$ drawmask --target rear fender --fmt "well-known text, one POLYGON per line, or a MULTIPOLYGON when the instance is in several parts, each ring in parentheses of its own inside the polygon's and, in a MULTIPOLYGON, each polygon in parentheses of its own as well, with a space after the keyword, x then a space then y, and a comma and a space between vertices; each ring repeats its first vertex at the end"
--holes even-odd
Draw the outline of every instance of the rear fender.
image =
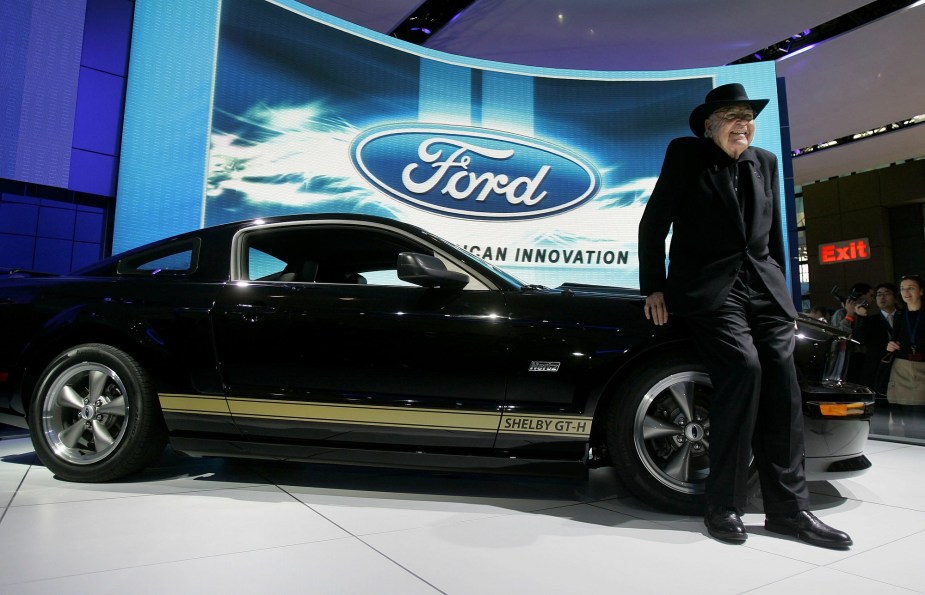
MULTIPOLYGON (((17 382, 19 388, 12 401, 13 409, 24 414, 28 412, 32 394, 43 370, 59 353, 76 345, 87 343, 101 343, 115 347, 129 354, 149 371, 157 389, 184 392, 192 392, 196 390, 187 372, 187 363, 176 361, 177 357, 171 353, 170 346, 164 344, 148 321, 142 319, 120 320, 118 325, 97 316, 87 316, 88 312, 70 311, 68 316, 57 316, 29 345, 23 354, 20 368, 23 372, 17 382)), ((212 357, 202 367, 211 371, 215 376, 201 384, 212 390, 221 390, 221 383, 214 366, 214 351, 212 357)))

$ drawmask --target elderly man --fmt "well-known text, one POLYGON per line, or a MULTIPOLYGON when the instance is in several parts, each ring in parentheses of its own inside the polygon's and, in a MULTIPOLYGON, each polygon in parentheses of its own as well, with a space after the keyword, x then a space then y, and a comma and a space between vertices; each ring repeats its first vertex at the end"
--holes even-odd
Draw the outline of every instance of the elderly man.
POLYGON ((645 315, 657 325, 666 324, 670 314, 679 318, 689 329, 714 385, 710 411, 709 441, 710 473, 706 483, 705 525, 711 537, 739 544, 748 537, 740 517, 746 504, 748 467, 753 455, 757 466, 766 516, 765 529, 824 547, 846 548, 853 544, 849 536, 820 522, 809 510, 809 496, 804 474, 802 401, 793 362, 795 310, 782 271, 785 255, 781 229, 777 160, 771 152, 750 146, 755 132, 755 118, 770 100, 751 100, 741 84, 725 84, 709 92, 704 103, 693 110, 688 123, 696 136, 674 139, 668 146, 662 169, 639 226, 640 289, 646 297, 645 315), (673 228, 667 274, 665 268, 665 238, 673 228))

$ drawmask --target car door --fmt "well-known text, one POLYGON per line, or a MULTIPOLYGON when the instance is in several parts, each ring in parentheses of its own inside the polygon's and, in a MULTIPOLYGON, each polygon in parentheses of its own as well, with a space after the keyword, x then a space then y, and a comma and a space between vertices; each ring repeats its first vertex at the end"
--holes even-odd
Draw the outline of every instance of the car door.
POLYGON ((334 445, 387 445, 406 448, 492 448, 500 419, 506 383, 506 347, 509 331, 502 293, 474 282, 464 289, 429 289, 399 282, 395 271, 398 253, 408 250, 434 254, 433 248, 404 232, 352 222, 325 222, 254 230, 236 239, 241 262, 239 281, 229 284, 216 305, 213 317, 217 346, 229 407, 239 428, 253 439, 301 441, 334 445))

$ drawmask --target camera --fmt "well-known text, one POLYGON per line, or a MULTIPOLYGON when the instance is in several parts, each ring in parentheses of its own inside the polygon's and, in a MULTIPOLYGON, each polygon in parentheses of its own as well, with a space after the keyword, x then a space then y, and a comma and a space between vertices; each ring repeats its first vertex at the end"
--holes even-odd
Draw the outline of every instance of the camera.
MULTIPOLYGON (((849 300, 857 302, 864 294, 856 290, 852 290, 847 297, 841 295, 838 285, 834 285, 830 292, 841 304, 846 304, 849 300)), ((870 306, 869 302, 865 301, 861 303, 856 304, 856 307, 863 308, 869 308, 870 306)))

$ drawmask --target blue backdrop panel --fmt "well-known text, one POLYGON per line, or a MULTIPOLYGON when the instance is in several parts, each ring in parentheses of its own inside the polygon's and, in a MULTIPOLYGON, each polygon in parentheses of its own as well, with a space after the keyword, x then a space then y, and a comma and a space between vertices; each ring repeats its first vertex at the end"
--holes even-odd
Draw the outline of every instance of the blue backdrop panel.
POLYGON ((568 281, 638 287, 637 224, 656 180, 665 148, 672 138, 690 134, 687 123, 689 113, 715 85, 741 81, 751 96, 772 100, 759 119, 755 144, 782 155, 774 64, 763 64, 663 72, 605 72, 545 69, 467 59, 423 49, 343 22, 288 0, 229 0, 188 9, 185 3, 151 0, 137 6, 115 233, 115 250, 200 226, 277 214, 320 212, 362 212, 410 221, 460 244, 531 282, 553 285, 568 281))
POLYGON ((167 235, 200 227, 202 223, 202 204, 211 110, 211 101, 219 3, 211 1, 153 0, 136 3, 126 100, 113 249, 117 252, 167 235))

